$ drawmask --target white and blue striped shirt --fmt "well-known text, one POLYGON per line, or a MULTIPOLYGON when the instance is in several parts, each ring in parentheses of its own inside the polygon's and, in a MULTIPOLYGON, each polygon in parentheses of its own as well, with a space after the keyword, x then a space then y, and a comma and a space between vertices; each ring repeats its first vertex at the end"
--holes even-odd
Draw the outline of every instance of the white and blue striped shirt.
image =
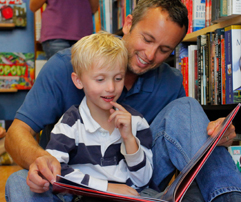
POLYGON ((140 190, 148 185, 152 176, 153 171, 152 164, 152 153, 151 149, 152 139, 151 131, 147 122, 141 114, 132 108, 126 105, 122 105, 132 116, 132 133, 136 138, 139 148, 137 152, 133 154, 126 154, 125 146, 122 140, 119 130, 115 128, 111 135, 105 130, 92 118, 88 107, 86 103, 86 98, 84 98, 79 107, 73 106, 68 110, 63 115, 55 126, 51 133, 51 139, 47 146, 46 150, 60 162, 62 167, 61 174, 71 181, 85 185, 98 190, 107 191, 108 182, 119 183, 124 183, 138 190, 140 190))

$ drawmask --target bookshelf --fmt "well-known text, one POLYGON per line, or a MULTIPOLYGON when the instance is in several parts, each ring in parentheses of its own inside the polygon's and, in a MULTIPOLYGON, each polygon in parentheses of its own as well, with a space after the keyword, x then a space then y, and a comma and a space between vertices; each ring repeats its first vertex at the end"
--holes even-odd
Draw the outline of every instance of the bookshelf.
POLYGON ((11 29, 15 27, 15 24, 13 23, 0 23, 0 29, 11 29))
POLYGON ((241 24, 241 15, 233 17, 228 17, 222 19, 224 20, 218 23, 202 29, 195 32, 194 32, 187 34, 183 41, 184 42, 195 42, 197 40, 197 36, 199 35, 206 34, 208 32, 212 32, 219 28, 222 28, 231 25, 236 25, 241 24))
MULTIPOLYGON (((195 32, 190 33, 186 35, 186 36, 183 40, 183 42, 196 42, 197 40, 197 36, 200 35, 206 34, 206 33, 215 31, 216 29, 226 27, 230 25, 241 25, 241 15, 237 15, 239 16, 226 17, 221 19, 220 22, 219 22, 208 27, 206 27, 202 29, 195 32)), ((225 105, 204 105, 202 106, 209 119, 212 121, 218 119, 218 118, 227 116, 230 111, 237 105, 235 104, 227 104, 225 105)), ((236 133, 240 134, 241 132, 241 127, 240 123, 241 119, 241 112, 239 112, 236 116, 233 122, 234 125, 236 129, 236 133)))

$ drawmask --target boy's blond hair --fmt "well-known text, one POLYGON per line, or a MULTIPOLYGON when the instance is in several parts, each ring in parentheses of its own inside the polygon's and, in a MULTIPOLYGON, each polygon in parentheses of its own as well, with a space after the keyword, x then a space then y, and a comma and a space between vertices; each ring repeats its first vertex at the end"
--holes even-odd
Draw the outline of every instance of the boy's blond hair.
POLYGON ((122 66, 127 69, 128 53, 123 41, 116 37, 112 34, 102 31, 95 34, 89 35, 82 38, 76 43, 73 46, 71 52, 71 62, 73 66, 74 71, 77 75, 81 75, 83 71, 91 69, 94 65, 99 67, 97 68, 107 67, 111 69, 115 68, 117 64, 122 66))

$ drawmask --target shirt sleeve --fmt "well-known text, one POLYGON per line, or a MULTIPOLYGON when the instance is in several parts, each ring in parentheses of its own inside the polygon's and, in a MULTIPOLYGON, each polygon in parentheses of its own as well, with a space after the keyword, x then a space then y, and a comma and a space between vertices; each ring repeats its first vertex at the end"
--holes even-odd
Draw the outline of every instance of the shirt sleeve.
POLYGON ((68 58, 66 55, 66 60, 62 59, 61 54, 55 54, 43 67, 40 72, 33 86, 26 96, 24 101, 22 105, 17 112, 15 118, 20 120, 24 122, 30 126, 36 133, 43 129, 45 125, 55 123, 62 115, 68 108, 66 109, 63 107, 67 101, 64 100, 67 88, 70 84, 68 83, 72 80, 68 78, 72 71, 72 67, 70 63, 67 59, 68 58))

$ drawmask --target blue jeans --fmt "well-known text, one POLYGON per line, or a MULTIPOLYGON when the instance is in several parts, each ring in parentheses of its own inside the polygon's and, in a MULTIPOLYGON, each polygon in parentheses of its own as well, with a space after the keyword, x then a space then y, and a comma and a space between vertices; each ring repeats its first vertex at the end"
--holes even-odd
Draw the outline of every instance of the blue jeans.
MULTIPOLYGON (((154 171, 153 180, 156 185, 158 185, 161 191, 166 187, 172 173, 177 169, 181 171, 199 149, 204 143, 208 137, 206 129, 209 121, 205 113, 199 103, 194 99, 187 97, 176 100, 170 103, 160 112, 152 123, 151 126, 153 137, 153 153, 154 171)), ((230 155, 225 147, 216 147, 196 178, 196 181, 199 187, 205 201, 211 201, 216 197, 225 193, 234 192, 241 192, 241 175, 230 155)), ((237 193, 240 197, 237 201, 241 201, 241 193, 237 193)))
MULTIPOLYGON (((168 105, 160 112, 152 123, 151 128, 153 135, 153 154, 154 170, 153 181, 163 191, 167 184, 176 168, 181 171, 207 139, 207 135, 206 128, 209 122, 209 121, 199 103, 195 100, 191 98, 181 98, 172 102, 168 105)), ((233 202, 241 202, 241 175, 225 147, 217 147, 212 154, 196 178, 197 186, 194 187, 194 191, 190 190, 185 195, 186 200, 182 201, 204 201, 212 201, 215 197, 215 202, 224 202, 228 198, 233 202)), ((47 192, 42 195, 31 192, 26 183, 27 170, 23 170, 15 173, 10 176, 6 184, 6 201, 58 201, 59 197, 52 196, 51 191, 47 192)))
POLYGON ((49 40, 42 42, 42 47, 46 55, 47 60, 48 59, 53 55, 59 51, 64 49, 67 48, 71 47, 73 44, 77 42, 78 41, 72 40, 56 39, 52 39, 54 40, 49 40))

